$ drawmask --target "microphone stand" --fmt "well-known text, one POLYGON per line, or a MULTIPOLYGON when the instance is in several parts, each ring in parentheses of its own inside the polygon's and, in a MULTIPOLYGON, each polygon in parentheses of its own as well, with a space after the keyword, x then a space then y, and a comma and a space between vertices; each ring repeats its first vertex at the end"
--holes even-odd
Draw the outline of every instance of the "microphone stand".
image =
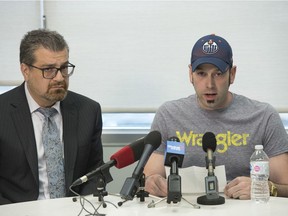
MULTIPOLYGON (((166 198, 168 197, 165 197, 155 202, 153 199, 147 206, 148 208, 152 208, 156 207, 156 205, 168 199, 166 198)), ((198 209, 202 208, 198 205, 194 203, 189 202, 186 198, 182 197, 182 199, 186 201, 186 202, 192 206, 194 207, 192 208, 198 209)))
POLYGON ((167 203, 171 204, 171 200, 174 203, 180 202, 181 200, 182 195, 181 190, 181 177, 178 173, 178 164, 177 160, 173 159, 172 159, 170 171, 170 175, 168 177, 168 188, 167 203))
POLYGON ((113 181, 113 179, 110 173, 110 166, 109 164, 101 168, 99 174, 96 178, 97 178, 96 185, 96 190, 97 190, 95 194, 92 195, 98 197, 98 201, 102 203, 100 205, 104 206, 102 207, 104 208, 108 207, 107 206, 106 202, 104 200, 104 196, 107 196, 108 194, 108 192, 106 190, 106 186, 109 182, 113 181))
POLYGON ((198 204, 207 205, 217 205, 224 204, 225 202, 225 198, 221 196, 219 196, 218 189, 218 180, 216 176, 214 175, 215 163, 215 157, 214 155, 212 161, 209 161, 207 155, 206 157, 206 168, 208 168, 208 174, 205 178, 205 187, 206 195, 204 195, 200 197, 197 198, 197 202, 198 204))
POLYGON ((181 198, 196 209, 200 209, 200 206, 196 204, 189 202, 186 198, 182 197, 181 188, 181 177, 178 173, 178 164, 177 160, 172 160, 171 165, 170 171, 170 175, 168 177, 168 193, 167 197, 165 197, 155 202, 153 199, 147 206, 148 208, 152 208, 156 207, 156 205, 166 200, 169 205, 171 202, 176 203, 181 201, 181 198))
POLYGON ((145 201, 145 197, 146 197, 150 196, 148 192, 144 190, 145 186, 145 175, 146 174, 142 173, 139 179, 135 177, 131 177, 127 178, 120 192, 121 198, 123 198, 125 200, 121 202, 118 202, 118 206, 122 206, 123 204, 124 203, 129 200, 133 200, 134 197, 137 193, 137 197, 140 197, 140 201, 143 202, 145 201))
POLYGON ((145 192, 145 174, 143 173, 140 178, 139 180, 140 184, 138 192, 136 194, 137 198, 140 198, 140 202, 144 202, 145 201, 145 197, 149 197, 149 194, 146 190, 145 192))
POLYGON ((97 191, 97 193, 92 195, 98 197, 98 201, 101 202, 100 207, 102 204, 103 208, 104 208, 108 207, 107 206, 106 202, 104 200, 104 196, 107 196, 108 194, 108 192, 106 190, 106 185, 105 180, 103 175, 99 175, 99 177, 97 177, 96 187, 97 191))

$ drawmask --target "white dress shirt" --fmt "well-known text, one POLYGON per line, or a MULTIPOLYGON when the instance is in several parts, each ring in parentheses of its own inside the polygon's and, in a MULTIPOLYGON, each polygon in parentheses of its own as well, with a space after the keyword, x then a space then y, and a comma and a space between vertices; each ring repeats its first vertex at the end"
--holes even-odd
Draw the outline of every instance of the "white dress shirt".
MULTIPOLYGON (((29 107, 31 113, 34 130, 35 138, 36 142, 38 159, 39 181, 39 195, 38 200, 43 199, 48 199, 50 198, 48 186, 48 178, 46 168, 46 161, 44 153, 44 148, 41 137, 42 132, 42 128, 44 121, 45 120, 43 115, 39 112, 36 110, 40 107, 31 96, 27 87, 27 83, 25 83, 25 91, 29 107)), ((63 144, 63 128, 62 117, 60 107, 60 102, 56 102, 53 106, 58 112, 53 118, 54 118, 58 128, 60 129, 60 135, 61 141, 63 144)))

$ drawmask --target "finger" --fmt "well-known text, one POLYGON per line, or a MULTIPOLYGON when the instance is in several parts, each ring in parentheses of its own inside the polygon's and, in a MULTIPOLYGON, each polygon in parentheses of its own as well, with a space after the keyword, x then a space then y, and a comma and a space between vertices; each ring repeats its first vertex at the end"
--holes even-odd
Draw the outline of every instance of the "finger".
POLYGON ((239 182, 237 178, 234 179, 228 182, 227 183, 226 187, 230 188, 236 186, 238 183, 239 185, 239 182))
POLYGON ((249 195, 245 194, 241 195, 239 197, 240 200, 246 200, 250 199, 250 193, 249 195))
POLYGON ((158 177, 160 178, 157 178, 156 184, 160 192, 161 196, 166 196, 167 194, 167 183, 166 179, 161 176, 158 177))

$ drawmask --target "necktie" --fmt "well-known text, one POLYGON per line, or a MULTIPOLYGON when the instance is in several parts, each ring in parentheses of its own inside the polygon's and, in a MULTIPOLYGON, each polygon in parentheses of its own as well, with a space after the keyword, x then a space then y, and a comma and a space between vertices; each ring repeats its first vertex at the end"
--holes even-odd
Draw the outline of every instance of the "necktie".
POLYGON ((54 108, 39 108, 38 111, 44 115, 45 119, 42 130, 42 140, 44 147, 44 153, 46 160, 47 173, 48 177, 50 198, 57 198, 65 196, 65 178, 64 167, 63 150, 63 146, 60 139, 60 133, 58 129, 55 121, 53 118, 54 115, 57 114, 57 110, 54 108))

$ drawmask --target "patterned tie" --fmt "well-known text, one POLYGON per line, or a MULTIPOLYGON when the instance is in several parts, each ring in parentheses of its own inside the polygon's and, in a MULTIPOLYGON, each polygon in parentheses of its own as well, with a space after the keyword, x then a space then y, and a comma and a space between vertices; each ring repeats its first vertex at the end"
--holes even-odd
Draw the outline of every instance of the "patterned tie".
POLYGON ((48 180, 49 184, 48 186, 49 188, 50 198, 57 198, 65 196, 65 178, 64 167, 63 150, 63 146, 60 139, 60 133, 58 129, 55 121, 53 118, 54 115, 57 114, 57 110, 54 108, 38 108, 39 112, 44 115, 45 119, 43 126, 42 133, 42 140, 44 147, 46 161, 48 180))

